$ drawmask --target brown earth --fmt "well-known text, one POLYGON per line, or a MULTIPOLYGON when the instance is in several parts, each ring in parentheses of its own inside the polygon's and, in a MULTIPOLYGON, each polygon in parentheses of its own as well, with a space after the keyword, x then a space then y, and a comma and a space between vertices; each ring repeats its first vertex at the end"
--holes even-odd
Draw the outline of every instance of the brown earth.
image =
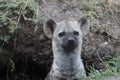
MULTIPOLYGON (((16 30, 14 34, 10 34, 12 37, 9 41, 11 43, 7 43, 2 46, 2 41, 0 39, 0 43, 4 50, 3 51, 1 55, 0 53, 0 80, 44 80, 45 77, 51 65, 53 57, 52 58, 52 53, 51 40, 46 39, 42 30, 44 22, 48 19, 51 18, 57 21, 59 21, 65 19, 75 18, 77 20, 82 16, 84 16, 85 12, 89 12, 89 9, 88 11, 82 10, 83 6, 84 6, 83 3, 88 1, 82 0, 70 0, 66 1, 62 0, 39 0, 38 2, 39 8, 39 12, 42 16, 42 23, 38 24, 33 23, 35 22, 29 21, 25 21, 21 18, 21 27, 16 30), (35 32, 36 26, 37 25, 37 29, 35 32), (14 69, 13 70, 13 71, 10 70, 14 69)), ((89 73, 88 67, 94 67, 94 68, 99 70, 104 71, 104 62, 118 55, 119 55, 120 51, 120 26, 119 22, 120 20, 120 16, 119 11, 117 14, 115 10, 115 9, 120 8, 120 5, 115 3, 111 2, 110 8, 109 10, 107 4, 109 4, 110 3, 106 1, 106 3, 104 4, 100 4, 99 0, 95 2, 96 6, 95 4, 96 10, 92 12, 96 13, 94 14, 95 20, 90 20, 91 22, 91 26, 90 33, 85 37, 83 41, 82 56, 87 72, 89 73), (107 14, 106 16, 101 16, 97 13, 102 13, 105 9, 107 14), (104 31, 99 30, 102 29, 106 26, 110 26, 104 31), (96 27, 94 23, 98 22, 100 27, 96 27), (115 13, 113 15, 112 11, 113 12, 115 13)), ((9 34, 7 27, 0 27, 0 35, 1 35, 9 34)), ((87 15, 88 19, 92 19, 88 16, 87 15)))

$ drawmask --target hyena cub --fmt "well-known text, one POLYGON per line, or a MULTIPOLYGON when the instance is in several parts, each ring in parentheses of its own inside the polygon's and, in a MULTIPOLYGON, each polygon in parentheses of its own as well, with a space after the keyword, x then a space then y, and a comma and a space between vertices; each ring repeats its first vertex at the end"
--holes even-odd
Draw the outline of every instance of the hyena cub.
POLYGON ((86 73, 84 67, 81 57, 82 38, 89 32, 89 24, 88 20, 84 17, 82 17, 79 21, 73 20, 67 20, 61 21, 56 23, 54 20, 50 19, 46 22, 44 29, 44 31, 47 37, 52 39, 53 55, 54 58, 52 66, 50 71, 46 78, 46 80, 77 80, 77 76, 84 77, 86 77, 86 73))

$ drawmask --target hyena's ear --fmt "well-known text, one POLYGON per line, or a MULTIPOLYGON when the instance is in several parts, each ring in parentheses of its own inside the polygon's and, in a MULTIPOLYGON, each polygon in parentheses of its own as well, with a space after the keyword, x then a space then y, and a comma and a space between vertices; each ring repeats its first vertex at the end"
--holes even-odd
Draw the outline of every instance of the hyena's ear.
POLYGON ((52 39, 53 35, 53 32, 56 26, 56 24, 54 20, 50 19, 45 23, 45 25, 43 29, 46 36, 50 39, 52 39))
POLYGON ((86 17, 82 17, 78 22, 80 25, 83 36, 84 38, 85 34, 86 36, 89 31, 89 27, 90 28, 89 22, 86 17))

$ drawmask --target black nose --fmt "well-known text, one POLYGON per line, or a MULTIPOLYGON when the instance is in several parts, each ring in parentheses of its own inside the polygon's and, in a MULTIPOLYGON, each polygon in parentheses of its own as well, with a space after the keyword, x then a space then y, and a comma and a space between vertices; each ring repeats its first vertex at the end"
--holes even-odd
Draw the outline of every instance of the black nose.
POLYGON ((68 40, 68 44, 74 44, 75 42, 75 38, 73 37, 69 37, 68 40))

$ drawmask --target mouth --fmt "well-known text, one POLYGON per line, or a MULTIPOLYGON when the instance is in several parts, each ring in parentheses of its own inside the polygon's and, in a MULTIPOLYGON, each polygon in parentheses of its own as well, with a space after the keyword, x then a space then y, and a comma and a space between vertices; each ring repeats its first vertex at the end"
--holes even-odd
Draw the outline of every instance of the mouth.
POLYGON ((62 45, 63 48, 65 52, 73 52, 76 48, 78 45, 76 44, 70 44, 66 45, 62 45))

